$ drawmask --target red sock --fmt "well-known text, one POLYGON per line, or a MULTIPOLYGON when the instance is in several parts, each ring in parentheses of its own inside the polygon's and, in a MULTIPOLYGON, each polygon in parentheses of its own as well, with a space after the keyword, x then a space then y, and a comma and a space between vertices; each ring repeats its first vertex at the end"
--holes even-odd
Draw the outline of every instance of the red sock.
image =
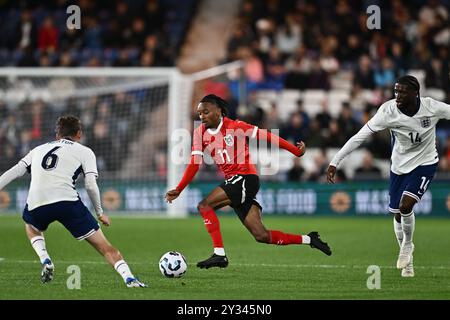
POLYGON ((288 234, 280 231, 274 230, 269 230, 270 236, 270 242, 271 244, 282 245, 297 244, 301 244, 302 242, 302 236, 300 235, 288 234))
POLYGON ((203 218, 204 224, 212 239, 214 249, 215 248, 222 248, 224 247, 220 230, 220 223, 214 211, 211 207, 206 207, 199 210, 203 218))

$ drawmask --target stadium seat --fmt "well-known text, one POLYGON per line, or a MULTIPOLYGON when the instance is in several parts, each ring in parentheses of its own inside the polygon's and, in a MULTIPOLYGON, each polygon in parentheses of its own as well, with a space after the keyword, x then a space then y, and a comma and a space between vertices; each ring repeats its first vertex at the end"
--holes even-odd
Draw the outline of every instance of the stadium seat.
POLYGON ((334 117, 338 117, 341 111, 342 106, 343 102, 348 101, 350 97, 349 91, 347 90, 338 90, 334 89, 336 90, 332 90, 328 93, 329 109, 330 114, 334 117))
POLYGON ((304 107, 305 111, 311 116, 314 116, 322 110, 322 105, 323 101, 327 98, 327 95, 325 91, 321 90, 306 90, 304 93, 303 97, 304 107))
POLYGON ((444 91, 440 89, 434 88, 427 88, 423 96, 427 96, 432 98, 436 100, 443 101, 445 100, 446 95, 444 91))

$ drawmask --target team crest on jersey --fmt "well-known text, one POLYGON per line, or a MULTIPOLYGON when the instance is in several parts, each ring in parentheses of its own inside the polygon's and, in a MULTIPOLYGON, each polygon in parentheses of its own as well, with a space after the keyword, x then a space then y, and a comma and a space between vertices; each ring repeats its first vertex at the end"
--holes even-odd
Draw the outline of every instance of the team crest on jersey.
POLYGON ((421 124, 422 127, 425 128, 430 127, 431 123, 431 119, 429 117, 425 117, 420 120, 421 124))
POLYGON ((233 136, 231 134, 227 134, 224 138, 225 144, 228 146, 232 146, 234 142, 233 136))

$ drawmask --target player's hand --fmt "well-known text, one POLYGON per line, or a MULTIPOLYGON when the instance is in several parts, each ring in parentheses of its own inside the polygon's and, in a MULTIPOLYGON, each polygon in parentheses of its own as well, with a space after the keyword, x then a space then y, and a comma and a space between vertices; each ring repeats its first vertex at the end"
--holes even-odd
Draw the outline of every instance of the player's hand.
POLYGON ((104 226, 109 227, 111 223, 110 217, 105 214, 101 214, 98 218, 98 219, 104 226))
POLYGON ((176 199, 180 194, 180 192, 178 190, 174 189, 169 191, 168 191, 165 196, 165 198, 168 203, 172 203, 172 201, 176 199))
POLYGON ((334 178, 336 173, 336 167, 332 165, 329 165, 327 169, 327 180, 329 183, 333 183, 335 182, 334 178))
POLYGON ((299 157, 303 156, 305 154, 306 150, 306 146, 304 142, 302 141, 300 141, 296 143, 296 145, 299 149, 300 150, 300 154, 299 157))

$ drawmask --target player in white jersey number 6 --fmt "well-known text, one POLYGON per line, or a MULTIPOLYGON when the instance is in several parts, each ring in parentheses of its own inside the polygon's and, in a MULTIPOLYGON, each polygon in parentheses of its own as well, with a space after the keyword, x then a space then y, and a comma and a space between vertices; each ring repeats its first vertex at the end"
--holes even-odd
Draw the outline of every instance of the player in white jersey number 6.
POLYGON ((414 205, 418 202, 429 187, 436 171, 439 160, 435 145, 436 135, 435 129, 437 122, 441 119, 450 119, 450 105, 440 102, 428 97, 420 97, 420 88, 418 80, 412 76, 408 75, 399 78, 396 82, 394 87, 395 99, 390 100, 381 105, 377 112, 362 128, 358 133, 351 138, 333 158, 327 170, 327 180, 332 183, 339 163, 350 153, 357 148, 373 133, 386 129, 390 129, 392 145, 390 184, 389 192, 390 198, 389 211, 394 214, 394 228, 396 237, 400 246, 400 250, 397 262, 397 268, 402 270, 401 275, 405 277, 414 277, 413 260, 413 253, 414 249, 413 236, 415 226, 414 205))
POLYGON ((27 235, 42 264, 41 281, 45 283, 52 280, 54 275, 54 265, 46 249, 45 241, 43 233, 52 222, 59 221, 78 240, 87 240, 115 269, 122 277, 128 287, 146 287, 146 285, 139 281, 131 272, 119 251, 108 242, 95 219, 81 201, 75 187, 76 180, 80 174, 84 175, 86 189, 94 207, 99 221, 106 226, 110 226, 110 218, 102 211, 99 189, 96 181, 98 174, 95 154, 91 149, 78 143, 82 134, 80 119, 72 116, 64 116, 57 119, 56 140, 39 146, 30 151, 19 163, 0 176, 0 190, 13 180, 23 175, 28 171, 31 175, 31 181, 26 205, 23 214, 23 218, 27 235))

